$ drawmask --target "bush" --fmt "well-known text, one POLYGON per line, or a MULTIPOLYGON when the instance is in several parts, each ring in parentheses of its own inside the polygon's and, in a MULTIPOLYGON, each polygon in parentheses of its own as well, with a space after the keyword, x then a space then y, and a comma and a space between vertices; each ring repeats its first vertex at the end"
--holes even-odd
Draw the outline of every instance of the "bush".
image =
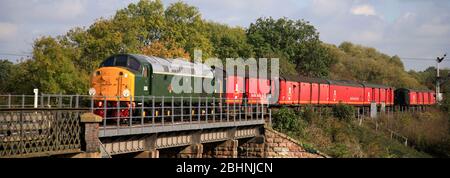
POLYGON ((294 110, 287 108, 283 107, 278 111, 274 113, 273 118, 273 128, 282 132, 287 133, 298 133, 303 130, 306 124, 298 117, 300 117, 294 110))
POLYGON ((343 104, 339 104, 333 107, 333 113, 334 117, 335 117, 341 120, 346 121, 351 121, 354 117, 355 109, 351 106, 343 104))
POLYGON ((311 124, 314 118, 317 118, 317 114, 316 114, 311 106, 308 106, 306 107, 299 113, 301 118, 305 120, 306 121, 311 124))

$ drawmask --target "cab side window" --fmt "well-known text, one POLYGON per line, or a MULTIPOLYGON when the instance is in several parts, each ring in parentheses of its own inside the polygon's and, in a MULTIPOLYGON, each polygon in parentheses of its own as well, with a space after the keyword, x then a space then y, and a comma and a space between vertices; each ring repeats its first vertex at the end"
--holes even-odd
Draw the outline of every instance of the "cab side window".
POLYGON ((143 69, 143 77, 148 77, 148 70, 146 66, 144 66, 143 69))

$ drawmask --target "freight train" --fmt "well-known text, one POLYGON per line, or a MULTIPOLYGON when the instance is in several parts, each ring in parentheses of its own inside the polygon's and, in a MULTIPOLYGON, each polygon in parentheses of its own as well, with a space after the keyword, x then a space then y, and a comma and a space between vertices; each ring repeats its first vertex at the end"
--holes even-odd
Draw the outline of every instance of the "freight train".
MULTIPOLYGON (((397 89, 389 86, 343 80, 334 80, 296 76, 282 76, 276 79, 261 78, 241 76, 234 74, 228 74, 222 69, 211 67, 198 63, 194 64, 181 59, 166 59, 135 54, 118 54, 107 58, 93 74, 91 78, 91 88, 88 93, 95 98, 96 114, 102 116, 109 115, 123 117, 127 117, 131 114, 127 108, 132 108, 138 105, 150 105, 146 100, 142 102, 134 97, 141 96, 190 97, 193 103, 198 102, 195 98, 206 97, 217 98, 217 101, 225 101, 229 103, 240 104, 244 102, 251 104, 268 104, 273 91, 278 92, 278 99, 274 105, 283 106, 315 105, 322 106, 331 106, 341 103, 361 107, 369 106, 374 103, 388 107, 398 106, 421 106, 434 105, 436 101, 434 92, 430 90, 415 90, 403 88, 397 89), (194 80, 200 80, 214 83, 216 87, 213 92, 207 92, 202 88, 199 92, 183 93, 175 92, 171 82, 173 78, 178 76, 186 77, 181 82, 188 82, 190 88, 195 88, 194 80), (118 112, 104 113, 103 106, 114 107, 118 105, 124 109, 118 112), (220 73, 224 76, 222 80, 216 80, 215 76, 220 73), (275 88, 273 80, 279 80, 279 87, 275 88), (251 91, 249 86, 256 86, 257 90, 251 91), (203 71, 197 74, 192 71, 203 71), (173 62, 178 64, 174 68, 173 62)), ((156 100, 157 103, 165 101, 156 100)))

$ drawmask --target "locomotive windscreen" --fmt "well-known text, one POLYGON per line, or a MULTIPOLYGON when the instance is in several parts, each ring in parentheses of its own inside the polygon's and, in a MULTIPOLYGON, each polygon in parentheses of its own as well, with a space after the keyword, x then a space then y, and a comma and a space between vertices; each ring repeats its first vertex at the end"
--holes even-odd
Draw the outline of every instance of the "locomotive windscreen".
POLYGON ((126 55, 120 55, 112 57, 111 57, 103 62, 101 65, 101 67, 111 67, 115 66, 124 67, 137 71, 139 71, 141 66, 139 62, 135 59, 126 55))

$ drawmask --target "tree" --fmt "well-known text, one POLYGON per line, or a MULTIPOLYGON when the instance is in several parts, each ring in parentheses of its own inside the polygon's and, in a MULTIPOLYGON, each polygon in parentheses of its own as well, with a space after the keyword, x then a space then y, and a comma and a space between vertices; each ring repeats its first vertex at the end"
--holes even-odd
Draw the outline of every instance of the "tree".
POLYGON ((323 77, 328 75, 329 68, 333 62, 333 61, 328 55, 319 38, 319 34, 314 27, 304 20, 292 20, 285 18, 283 18, 276 20, 270 17, 268 18, 260 18, 254 23, 252 23, 247 31, 248 41, 252 45, 257 58, 265 57, 261 54, 273 53, 279 51, 285 54, 288 60, 296 65, 298 72, 304 75, 319 77, 323 77))
POLYGON ((33 51, 34 60, 32 60, 24 66, 27 72, 24 72, 22 78, 26 79, 27 82, 34 87, 45 93, 67 93, 72 94, 76 93, 80 94, 87 90, 89 80, 87 74, 77 69, 72 60, 77 54, 72 50, 61 45, 56 39, 49 37, 43 37, 35 41, 33 51))
POLYGON ((213 46, 213 56, 223 60, 227 58, 249 58, 254 56, 252 46, 248 43, 246 33, 244 29, 237 27, 232 28, 227 25, 213 22, 209 22, 205 24, 208 35, 208 39, 209 38, 213 46))
POLYGON ((206 35, 205 26, 200 13, 196 7, 192 6, 182 2, 177 2, 170 5, 165 11, 165 15, 166 25, 163 37, 164 40, 172 39, 178 43, 190 54, 192 59, 194 58, 194 50, 198 49, 202 50, 203 58, 204 60, 211 56, 212 52, 212 46, 209 40, 206 35))
POLYGON ((142 54, 150 56, 155 56, 163 58, 179 58, 190 59, 190 54, 186 52, 183 48, 178 47, 176 43, 172 41, 155 41, 149 45, 142 48, 142 54))
POLYGON ((0 94, 7 93, 9 94, 12 83, 11 79, 13 75, 13 72, 16 70, 14 64, 8 60, 0 60, 0 94))

